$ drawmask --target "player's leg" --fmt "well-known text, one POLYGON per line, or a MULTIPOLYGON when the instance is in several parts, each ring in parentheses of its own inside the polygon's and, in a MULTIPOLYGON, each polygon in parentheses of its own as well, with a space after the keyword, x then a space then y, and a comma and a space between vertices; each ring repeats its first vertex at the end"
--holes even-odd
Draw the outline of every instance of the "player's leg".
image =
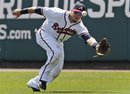
MULTIPOLYGON (((47 53, 47 57, 48 57, 46 62, 44 66, 42 66, 39 72, 39 78, 40 76, 39 80, 42 82, 44 82, 44 84, 40 86, 44 86, 42 87, 45 91, 46 88, 46 85, 43 85, 47 83, 49 76, 50 73, 53 68, 55 68, 56 65, 59 64, 59 60, 61 59, 58 60, 59 57, 63 56, 63 45, 62 43, 58 41, 53 37, 49 34, 44 32, 41 32, 37 35, 39 36, 40 34, 40 39, 38 39, 37 43, 43 48, 45 49, 47 53), (56 61, 58 62, 55 62, 56 61)), ((61 67, 60 70, 62 69, 61 67)))
POLYGON ((53 67, 49 74, 47 82, 47 84, 51 83, 54 79, 58 77, 58 76, 61 72, 63 67, 64 61, 64 49, 62 48, 63 49, 62 52, 62 53, 59 58, 54 61, 54 62, 58 62, 57 63, 54 67, 54 69, 53 67))
POLYGON ((40 70, 39 77, 42 77, 40 78, 42 82, 43 81, 45 82, 40 84, 42 84, 41 87, 42 89, 46 90, 46 85, 47 85, 55 79, 61 72, 63 66, 63 62, 58 61, 61 60, 59 58, 55 60, 49 64, 48 64, 46 68, 45 69, 45 64, 40 70), (44 73, 42 73, 43 71, 44 69, 44 73))
POLYGON ((38 30, 36 33, 36 40, 39 45, 44 49, 46 50, 48 58, 47 56, 47 60, 44 66, 42 66, 39 72, 39 75, 36 77, 30 80, 27 85, 32 88, 32 87, 38 89, 39 89, 39 85, 36 85, 39 84, 39 80, 46 81, 47 81, 48 76, 50 71, 51 71, 51 67, 52 69, 54 65, 55 67, 55 63, 50 64, 52 63, 50 62, 52 62, 59 56, 60 56, 61 51, 60 51, 59 47, 62 46, 61 44, 57 43, 56 39, 55 39, 51 36, 48 34, 44 32, 44 34, 42 31, 38 30), (36 83, 37 83, 37 84, 33 84, 36 83))
MULTIPOLYGON (((54 53, 53 55, 52 52, 49 51, 51 50, 47 51, 47 55, 48 57, 47 61, 43 67, 41 67, 39 74, 41 82, 42 81, 46 81, 44 82, 49 83, 51 78, 52 80, 57 76, 58 76, 61 71, 63 66, 63 62, 62 62, 64 59, 64 55, 63 57, 64 52, 62 48, 63 48, 63 45, 59 45, 59 43, 57 43, 53 41, 51 42, 55 43, 55 46, 50 44, 50 47, 53 49, 54 53), (48 81, 49 79, 49 82, 48 81)), ((47 89, 45 87, 47 86, 43 85, 43 89, 47 89)))
POLYGON ((47 53, 47 60, 44 66, 41 67, 40 71, 40 75, 44 75, 42 79, 42 76, 41 79, 47 81, 46 76, 48 77, 49 72, 50 74, 50 70, 52 70, 59 62, 59 57, 64 56, 62 55, 63 53, 63 44, 60 42, 59 42, 53 37, 49 35, 44 33, 43 35, 45 34, 44 38, 43 36, 44 39, 44 41, 39 41, 38 43, 41 47, 45 49, 47 53), (44 70, 45 73, 43 73, 44 70))

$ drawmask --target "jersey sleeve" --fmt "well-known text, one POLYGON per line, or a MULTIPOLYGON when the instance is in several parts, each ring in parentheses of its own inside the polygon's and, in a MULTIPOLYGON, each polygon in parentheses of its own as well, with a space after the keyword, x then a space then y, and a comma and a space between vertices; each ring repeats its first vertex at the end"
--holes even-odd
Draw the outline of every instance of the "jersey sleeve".
POLYGON ((84 25, 82 22, 82 21, 78 24, 77 29, 76 31, 78 35, 86 34, 90 35, 88 30, 84 25))
POLYGON ((49 7, 51 8, 47 7, 42 7, 42 11, 43 15, 47 18, 53 18, 58 17, 61 13, 65 12, 65 11, 61 9, 56 7, 51 7, 53 8, 49 7))

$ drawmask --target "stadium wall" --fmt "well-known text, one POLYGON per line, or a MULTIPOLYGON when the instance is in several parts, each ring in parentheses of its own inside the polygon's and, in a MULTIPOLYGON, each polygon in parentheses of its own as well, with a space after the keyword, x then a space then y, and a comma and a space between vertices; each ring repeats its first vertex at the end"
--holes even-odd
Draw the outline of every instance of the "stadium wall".
POLYGON ((99 42, 101 38, 106 37, 109 41, 111 45, 112 49, 112 51, 108 56, 101 58, 92 58, 95 54, 95 50, 86 45, 82 39, 75 35, 74 37, 69 40, 65 42, 65 61, 74 62, 74 61, 78 62, 97 61, 125 61, 129 62, 130 60, 130 32, 129 34, 130 26, 130 9, 129 11, 130 4, 130 0, 121 0, 117 1, 107 0, 75 0, 30 0, 10 0, 8 1, 4 0, 0 0, 0 60, 1 62, 8 61, 15 61, 19 62, 24 61, 45 61, 46 59, 46 55, 44 50, 43 50, 36 44, 35 39, 35 35, 34 31, 36 31, 42 24, 45 19, 41 16, 33 14, 31 15, 24 15, 22 16, 18 19, 14 19, 14 17, 11 12, 13 9, 18 8, 24 8, 32 6, 39 6, 54 7, 58 7, 62 8, 66 10, 70 10, 77 1, 81 1, 86 5, 88 13, 88 16, 84 17, 83 21, 85 25, 88 29, 91 35, 97 39, 99 42))

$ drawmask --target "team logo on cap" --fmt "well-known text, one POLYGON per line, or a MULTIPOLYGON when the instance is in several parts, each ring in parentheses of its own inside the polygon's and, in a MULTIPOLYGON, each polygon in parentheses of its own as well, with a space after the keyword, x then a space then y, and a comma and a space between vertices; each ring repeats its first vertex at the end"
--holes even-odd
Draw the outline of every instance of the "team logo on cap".
POLYGON ((79 7, 78 9, 82 11, 83 9, 83 7, 79 7))

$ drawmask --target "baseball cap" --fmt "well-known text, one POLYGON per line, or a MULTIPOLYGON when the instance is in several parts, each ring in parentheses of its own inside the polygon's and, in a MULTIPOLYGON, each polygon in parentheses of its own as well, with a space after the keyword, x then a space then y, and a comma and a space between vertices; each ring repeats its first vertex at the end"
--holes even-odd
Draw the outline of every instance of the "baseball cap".
POLYGON ((74 10, 78 10, 82 12, 86 10, 85 6, 81 3, 79 2, 77 2, 73 8, 74 10))
POLYGON ((86 16, 87 14, 85 5, 79 2, 77 2, 74 6, 72 10, 73 11, 76 13, 80 12, 78 13, 82 15, 82 16, 86 16))

